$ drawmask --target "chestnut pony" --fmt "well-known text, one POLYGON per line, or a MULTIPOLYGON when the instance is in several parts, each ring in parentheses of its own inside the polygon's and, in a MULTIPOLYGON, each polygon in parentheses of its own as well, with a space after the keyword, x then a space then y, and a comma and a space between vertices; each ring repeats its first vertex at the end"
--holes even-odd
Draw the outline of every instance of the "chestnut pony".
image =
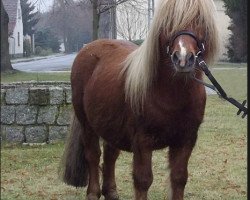
POLYGON ((203 120, 206 98, 205 87, 197 83, 193 78, 202 79, 203 73, 198 68, 196 60, 197 53, 201 53, 204 60, 208 63, 214 59, 218 48, 218 36, 215 21, 215 7, 212 0, 161 0, 157 9, 147 37, 140 47, 128 41, 112 40, 97 40, 85 46, 78 54, 73 64, 71 76, 72 92, 72 99, 74 111, 71 132, 64 154, 63 173, 64 183, 78 187, 87 186, 87 200, 98 200, 102 194, 106 200, 118 200, 115 178, 115 163, 119 155, 120 150, 128 151, 133 153, 133 180, 135 193, 134 200, 146 200, 148 190, 153 181, 152 164, 152 151, 159 149, 170 147, 168 152, 170 176, 170 187, 168 193, 170 199, 179 200, 183 199, 184 191, 188 176, 187 165, 193 148, 196 142, 198 129, 203 120), (101 137, 103 142, 102 188, 99 182, 99 167, 101 151, 99 144, 101 137))

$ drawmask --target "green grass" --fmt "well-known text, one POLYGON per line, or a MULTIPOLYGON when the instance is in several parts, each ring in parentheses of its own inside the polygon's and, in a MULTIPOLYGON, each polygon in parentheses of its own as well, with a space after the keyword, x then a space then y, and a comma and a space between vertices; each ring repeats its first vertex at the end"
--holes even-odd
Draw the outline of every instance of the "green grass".
MULTIPOLYGON (((247 126, 246 119, 242 119, 235 115, 235 109, 222 101, 216 97, 209 96, 207 105, 205 119, 200 129, 197 144, 190 159, 189 166, 189 178, 185 193, 185 199, 194 200, 206 199, 241 200, 246 199, 247 183, 247 126)), ((77 189, 65 185, 58 179, 57 172, 63 150, 63 143, 39 147, 33 147, 5 145, 2 149, 1 164, 1 195, 3 200, 7 200, 18 199, 23 200, 46 199, 84 199, 86 189, 77 189)), ((167 149, 154 152, 153 163, 154 181, 149 192, 149 199, 154 200, 163 199, 167 196, 166 191, 167 169, 167 149)), ((123 151, 118 160, 116 169, 118 190, 122 200, 131 200, 133 188, 132 184, 131 171, 132 155, 123 151)))
MULTIPOLYGON (((204 122, 200 129, 197 144, 191 156, 189 163, 189 177, 185 192, 185 200, 247 200, 247 120, 236 115, 237 109, 229 103, 220 99, 217 95, 208 96, 204 122)), ((1 199, 6 200, 11 200, 15 199, 22 200, 46 199, 51 200, 78 200, 85 198, 86 188, 75 189, 62 183, 58 177, 57 172, 64 146, 63 142, 37 147, 30 147, 17 145, 3 144, 1 154, 1 199)), ((236 70, 214 70, 213 73, 228 94, 238 100, 242 100, 246 98, 246 91, 247 83, 246 70, 236 70)), ((167 149, 154 152, 153 157, 153 163, 154 181, 149 191, 149 200, 157 200, 166 199, 167 195, 166 187, 167 183, 167 149)), ((117 162, 116 170, 117 176, 117 185, 121 200, 131 200, 133 197, 133 185, 131 173, 132 154, 122 152, 117 162)))
POLYGON ((218 62, 216 63, 210 67, 214 68, 243 68, 247 67, 247 63, 237 63, 223 62, 218 62))
MULTIPOLYGON (((211 72, 218 82, 222 87, 229 97, 237 98, 238 100, 242 100, 246 99, 247 95, 247 68, 243 68, 245 69, 236 69, 224 70, 220 70, 212 69, 211 72)), ((208 83, 210 82, 206 76, 204 80, 208 83)))
POLYGON ((70 79, 70 72, 59 72, 43 73, 29 72, 13 71, 15 72, 11 72, 1 73, 1 83, 19 82, 22 81, 38 81, 36 82, 43 81, 69 81, 70 79))

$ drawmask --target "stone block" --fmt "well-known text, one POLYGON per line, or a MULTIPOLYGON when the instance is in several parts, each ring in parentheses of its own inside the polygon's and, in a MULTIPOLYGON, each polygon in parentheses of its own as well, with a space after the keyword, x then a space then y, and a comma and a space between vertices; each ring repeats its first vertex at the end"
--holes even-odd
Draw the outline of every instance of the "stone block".
POLYGON ((10 88, 12 89, 7 89, 6 94, 5 101, 6 99, 6 104, 27 104, 28 102, 28 88, 10 88))
POLYGON ((63 88, 57 87, 52 87, 48 90, 50 90, 50 104, 52 105, 56 105, 63 104, 65 102, 65 98, 63 90, 63 88))
POLYGON ((16 107, 16 120, 17 124, 26 125, 31 124, 35 124, 36 122, 37 114, 37 110, 38 110, 36 106, 29 106, 25 105, 21 105, 16 107))
POLYGON ((59 115, 57 119, 57 124, 60 125, 69 125, 70 123, 71 118, 72 106, 70 105, 66 106, 61 106, 59 111, 59 115))
POLYGON ((47 140, 47 130, 45 126, 31 126, 33 127, 29 126, 31 127, 26 127, 25 130, 25 134, 26 142, 29 143, 39 143, 46 142, 47 140))
POLYGON ((54 124, 55 122, 56 117, 58 112, 58 110, 57 106, 43 106, 45 107, 40 107, 39 109, 37 123, 39 124, 43 123, 48 124, 54 124))
POLYGON ((33 87, 35 88, 30 88, 29 97, 30 98, 29 101, 31 105, 45 105, 49 104, 50 100, 50 96, 49 89, 47 88, 39 88, 33 87))
POLYGON ((5 103, 6 89, 1 89, 1 105, 4 105, 5 103))
POLYGON ((5 140, 8 142, 13 143, 11 142, 16 143, 22 143, 24 140, 24 127, 22 126, 6 126, 5 129, 5 140))
POLYGON ((1 123, 4 124, 12 124, 15 120, 15 106, 11 106, 5 105, 6 106, 1 106, 1 123))
POLYGON ((64 91, 65 90, 66 103, 68 104, 72 103, 72 91, 70 87, 65 87, 64 91))
POLYGON ((53 141, 65 139, 69 131, 69 126, 52 126, 50 127, 49 128, 49 141, 53 141))

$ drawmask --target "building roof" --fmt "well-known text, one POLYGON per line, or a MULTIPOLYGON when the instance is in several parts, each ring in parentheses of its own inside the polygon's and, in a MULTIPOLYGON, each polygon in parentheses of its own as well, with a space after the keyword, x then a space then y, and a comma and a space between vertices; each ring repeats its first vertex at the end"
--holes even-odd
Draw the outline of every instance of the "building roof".
POLYGON ((17 16, 17 10, 18 0, 2 0, 4 7, 9 17, 8 32, 10 34, 12 34, 16 24, 17 16))

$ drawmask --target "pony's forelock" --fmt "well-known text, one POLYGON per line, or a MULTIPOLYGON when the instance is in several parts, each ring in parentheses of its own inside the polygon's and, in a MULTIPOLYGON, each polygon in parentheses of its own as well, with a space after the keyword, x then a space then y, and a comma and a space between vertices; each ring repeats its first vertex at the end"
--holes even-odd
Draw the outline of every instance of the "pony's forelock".
POLYGON ((215 59, 218 52, 218 32, 215 20, 216 15, 216 11, 214 3, 212 0, 161 0, 158 5, 147 37, 140 47, 131 53, 124 62, 124 67, 121 73, 125 74, 125 90, 126 100, 128 100, 135 111, 140 111, 143 107, 144 101, 152 84, 153 80, 156 75, 159 62, 159 37, 162 32, 166 36, 165 40, 167 41, 176 33, 191 27, 193 32, 204 37, 206 50, 205 57, 206 62, 210 63, 215 59))

